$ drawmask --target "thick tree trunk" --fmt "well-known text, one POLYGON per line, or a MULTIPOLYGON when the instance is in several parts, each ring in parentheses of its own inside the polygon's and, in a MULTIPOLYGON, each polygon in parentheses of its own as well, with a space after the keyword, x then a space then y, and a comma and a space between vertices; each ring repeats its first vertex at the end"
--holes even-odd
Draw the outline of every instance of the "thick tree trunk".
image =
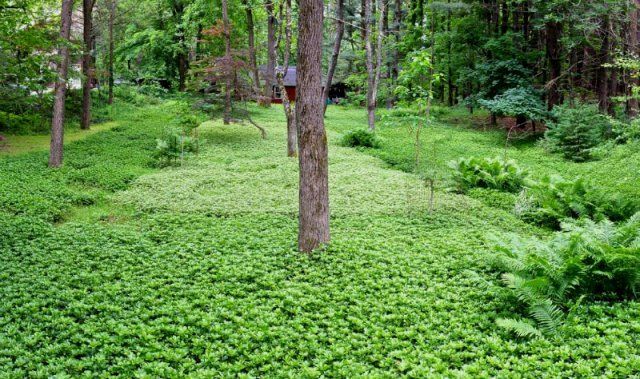
POLYGON ((562 65, 560 39, 562 31, 562 24, 555 22, 549 22, 545 25, 546 35, 546 52, 549 64, 550 71, 550 75, 548 87, 548 93, 547 102, 549 110, 560 103, 559 80, 560 80, 562 65))
MULTIPOLYGON (((222 0, 222 12, 224 33, 223 31, 225 46, 225 60, 227 65, 232 65, 231 46, 231 35, 230 24, 228 14, 228 7, 227 0, 222 0)), ((229 124, 231 120, 231 100, 232 72, 230 71, 225 73, 225 97, 223 121, 224 124, 229 124)))
POLYGON ((260 84, 259 73, 257 63, 255 44, 255 37, 253 13, 251 6, 248 0, 242 0, 245 7, 247 24, 247 28, 249 51, 249 62, 254 81, 254 91, 257 95, 259 92, 260 84))
POLYGON ((321 78, 323 23, 323 0, 299 0, 299 25, 297 67, 297 94, 296 117, 299 128, 299 173, 300 177, 299 194, 299 225, 298 246, 301 252, 311 252, 330 241, 329 225, 328 161, 327 135, 324 128, 321 78))
POLYGON ((91 116, 91 89, 93 82, 94 73, 92 55, 91 56, 93 39, 92 36, 92 17, 94 4, 94 0, 83 0, 83 5, 82 9, 83 15, 83 45, 82 68, 82 87, 83 91, 82 104, 81 125, 81 129, 87 130, 90 128, 91 116))
POLYGON ((58 51, 58 56, 57 79, 55 85, 50 147, 49 167, 61 167, 63 160, 63 146, 65 97, 66 93, 69 58, 69 46, 71 19, 73 4, 73 0, 62 0, 61 9, 61 16, 60 39, 58 51))
POLYGON ((178 64, 179 86, 179 91, 183 92, 184 91, 186 90, 186 79, 188 68, 188 57, 187 53, 180 53, 178 56, 178 64))
POLYGON ((263 95, 264 98, 262 102, 265 106, 271 106, 272 91, 272 87, 276 81, 275 74, 276 48, 276 17, 274 13, 274 5, 273 0, 266 0, 265 4, 265 8, 267 15, 267 63, 264 78, 265 81, 263 95))
MULTIPOLYGON (((638 10, 640 7, 640 0, 631 0, 631 9, 629 18, 628 43, 629 43, 628 52, 636 56, 639 53, 638 36, 638 10)), ((629 117, 634 118, 638 116, 639 112, 639 103, 637 98, 630 98, 627 102, 627 112, 629 117)), ((631 78, 631 86, 640 86, 640 81, 636 78, 631 78)), ((632 94, 631 88, 628 91, 628 95, 632 94)))
POLYGON ((116 6, 116 0, 110 0, 109 5, 109 19, 108 23, 109 45, 108 70, 108 104, 113 104, 114 70, 114 26, 116 6))
POLYGON ((342 41, 344 32, 344 0, 336 0, 336 33, 333 50, 327 74, 323 93, 324 103, 324 108, 323 112, 326 113, 327 101, 331 87, 333 78, 337 65, 342 41))

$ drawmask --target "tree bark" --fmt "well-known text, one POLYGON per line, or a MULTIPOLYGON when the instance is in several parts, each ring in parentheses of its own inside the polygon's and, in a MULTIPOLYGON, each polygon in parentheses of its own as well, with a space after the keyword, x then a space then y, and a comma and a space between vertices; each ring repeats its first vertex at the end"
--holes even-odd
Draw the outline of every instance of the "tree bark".
POLYGON ((272 85, 276 82, 275 73, 276 49, 276 17, 274 13, 274 5, 273 0, 266 0, 265 5, 268 21, 267 26, 267 55, 268 57, 266 69, 264 75, 265 84, 263 94, 264 98, 262 104, 268 107, 271 105, 272 91, 272 85))
POLYGON ((610 45, 611 45, 609 32, 610 28, 610 20, 607 16, 602 25, 602 45, 601 47, 599 65, 597 70, 596 89, 598 100, 599 110, 603 113, 607 112, 608 108, 608 83, 609 85, 608 70, 604 65, 609 62, 610 50, 610 45))
POLYGON ((57 79, 55 84, 53 114, 52 118, 51 135, 49 166, 53 168, 61 166, 63 161, 64 114, 69 58, 69 50, 71 19, 73 4, 73 0, 62 0, 61 9, 61 17, 60 38, 58 52, 58 56, 57 79))
POLYGON ((545 24, 546 34, 546 49, 547 57, 549 62, 550 74, 548 89, 548 96, 547 100, 549 110, 560 103, 559 81, 562 67, 561 54, 560 39, 562 31, 562 24, 558 22, 549 22, 545 24))
POLYGON ((94 5, 94 0, 83 0, 83 5, 82 9, 83 15, 83 45, 82 68, 82 87, 83 91, 82 104, 81 125, 81 129, 87 130, 90 128, 91 116, 91 89, 93 82, 94 73, 92 55, 92 44, 93 38, 92 27, 92 17, 94 5))
POLYGON ((255 37, 253 13, 249 0, 242 0, 245 7, 247 24, 247 28, 249 51, 249 62, 251 71, 253 75, 254 83, 254 91, 257 95, 259 92, 260 84, 259 73, 257 63, 255 44, 255 37))
POLYGON ((321 79, 323 24, 323 0, 299 0, 299 29, 297 63, 297 94, 296 117, 299 128, 298 144, 299 148, 299 224, 298 247, 301 252, 311 252, 330 241, 329 225, 328 162, 327 136, 324 128, 321 79))
POLYGON ((333 50, 328 70, 323 94, 324 102, 324 106, 323 113, 326 113, 327 105, 327 101, 331 87, 333 78, 337 65, 342 41, 344 32, 344 0, 336 0, 336 33, 333 50))
MULTIPOLYGON (((640 0, 631 0, 631 8, 629 21, 628 42, 629 40, 628 52, 635 56, 639 53, 638 46, 638 10, 640 7, 640 0)), ((627 102, 627 113, 630 118, 634 118, 638 116, 639 112, 639 103, 637 98, 630 98, 627 102)), ((632 87, 640 86, 640 81, 636 78, 632 78, 630 81, 632 87)), ((628 96, 632 94, 631 87, 628 92, 628 96)))
MULTIPOLYGON (((373 27, 375 22, 372 15, 373 0, 365 0, 365 14, 366 26, 365 30, 366 64, 368 77, 367 98, 368 126, 371 131, 375 130, 375 113, 377 105, 377 92, 381 74, 382 58, 382 43, 383 41, 382 28, 383 18, 379 15, 379 23, 377 33, 377 40, 374 63, 374 53, 372 43, 372 37, 373 27)), ((382 3, 382 7, 386 7, 386 3, 382 3)))
POLYGON ((109 46, 108 69, 108 104, 112 104, 114 98, 113 94, 114 80, 114 26, 116 6, 116 0, 110 0, 109 5, 109 18, 108 22, 109 46))
MULTIPOLYGON (((284 78, 288 71, 289 65, 292 34, 291 25, 292 27, 291 10, 291 0, 285 0, 285 40, 284 59, 282 68, 276 73, 278 85, 280 88, 283 106, 287 122, 287 157, 297 157, 297 132, 296 121, 294 111, 287 93, 284 78)), ((279 21, 282 25, 282 20, 279 21)))
MULTIPOLYGON (((225 61, 227 65, 232 65, 231 46, 231 37, 230 24, 228 14, 228 4, 227 0, 222 0, 222 12, 224 33, 225 51, 225 61)), ((225 73, 225 98, 224 107, 223 122, 226 126, 231 122, 231 99, 232 73, 231 69, 227 67, 228 72, 225 73)))

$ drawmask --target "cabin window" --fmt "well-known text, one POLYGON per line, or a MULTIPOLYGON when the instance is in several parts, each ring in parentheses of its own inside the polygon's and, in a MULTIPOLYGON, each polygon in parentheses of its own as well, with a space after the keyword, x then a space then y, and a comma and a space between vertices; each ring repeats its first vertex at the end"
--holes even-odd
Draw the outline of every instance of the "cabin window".
POLYGON ((282 95, 281 90, 279 86, 274 86, 273 91, 274 94, 274 98, 279 99, 283 98, 282 97, 282 95))

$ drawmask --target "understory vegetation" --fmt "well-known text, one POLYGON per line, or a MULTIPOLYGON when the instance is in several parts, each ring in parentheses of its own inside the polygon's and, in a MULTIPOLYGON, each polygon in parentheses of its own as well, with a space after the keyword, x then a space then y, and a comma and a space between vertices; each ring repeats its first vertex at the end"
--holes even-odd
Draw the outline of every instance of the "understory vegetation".
MULTIPOLYGON (((167 100, 141 108, 121 103, 114 128, 69 144, 64 168, 43 173, 46 152, 0 157, 0 254, 5 267, 0 277, 0 367, 8 376, 97 375, 146 376, 284 376, 295 377, 402 376, 526 376, 534 371, 546 376, 630 376, 640 371, 637 338, 640 308, 632 299, 637 289, 638 216, 617 224, 605 221, 566 225, 558 235, 520 219, 512 210, 519 194, 487 188, 470 188, 465 195, 448 192, 444 182, 437 186, 433 211, 429 211, 429 192, 417 175, 392 168, 377 156, 400 168, 414 156, 410 148, 401 149, 412 136, 392 124, 379 128, 379 149, 358 150, 340 146, 344 134, 363 122, 363 110, 332 107, 328 110, 332 207, 332 242, 322 254, 300 255, 296 248, 296 161, 285 157, 285 122, 281 110, 250 107, 254 120, 267 129, 269 138, 264 140, 251 124, 223 125, 221 121, 208 121, 197 128, 200 151, 179 165, 158 168, 156 142, 169 126, 180 128, 179 101, 167 100), (486 238, 490 236, 516 235, 523 243, 498 250, 486 238), (538 303, 547 304, 549 319, 544 318, 538 303)), ((452 176, 448 162, 465 156, 500 157, 504 152, 504 134, 439 123, 429 128, 424 141, 426 162, 444 178, 452 176)), ((547 156, 556 166, 533 158, 545 150, 533 143, 524 142, 507 148, 508 155, 536 181, 557 169, 564 175, 591 171, 599 181, 627 195, 639 189, 621 179, 638 171, 615 171, 547 156)), ((618 150, 599 163, 618 168, 618 150)), ((628 155, 632 146, 616 146, 628 155)))

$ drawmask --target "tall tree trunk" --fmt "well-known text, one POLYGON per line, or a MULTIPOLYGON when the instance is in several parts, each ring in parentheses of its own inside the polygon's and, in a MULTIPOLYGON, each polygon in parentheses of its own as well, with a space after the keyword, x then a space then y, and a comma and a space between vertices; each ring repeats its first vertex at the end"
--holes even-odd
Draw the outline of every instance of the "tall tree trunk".
POLYGON ((326 113, 327 101, 331 87, 333 78, 337 65, 342 41, 344 32, 344 0, 336 0, 336 33, 333 50, 327 74, 323 92, 324 104, 323 112, 326 113))
POLYGON ((58 57, 57 78, 55 83, 53 113, 52 119, 49 167, 61 167, 63 160, 64 114, 69 58, 69 45, 73 0, 62 0, 61 7, 61 17, 60 38, 58 52, 58 57))
POLYGON ((115 15, 117 0, 109 0, 109 18, 108 22, 109 46, 108 69, 108 104, 113 104, 114 70, 114 27, 115 15))
MULTIPOLYGON (((638 10, 640 7, 640 0, 631 0, 631 7, 629 19, 628 40, 628 52, 635 56, 639 53, 638 36, 638 10)), ((637 98, 630 98, 627 102, 627 112, 629 117, 634 118, 638 116, 639 112, 639 103, 637 98)), ((632 87, 640 86, 640 81, 636 78, 632 78, 630 82, 632 87)), ((632 94, 631 88, 628 91, 628 95, 632 94)))
MULTIPOLYGON (((375 112, 377 105, 377 92, 381 74, 382 58, 382 44, 383 40, 382 29, 382 16, 379 17, 379 24, 377 30, 377 43, 376 45, 375 58, 372 43, 372 37, 373 27, 375 22, 372 15, 373 0, 366 0, 365 8, 366 30, 366 64, 368 77, 367 96, 367 102, 368 122, 369 130, 375 130, 375 112)), ((385 7, 386 5, 383 1, 382 6, 385 7)))
POLYGON ((608 71, 605 65, 609 62, 610 52, 610 46, 611 46, 609 30, 610 30, 610 20, 608 16, 602 23, 602 35, 603 35, 599 61, 598 62, 596 85, 596 91, 598 99, 599 110, 603 113, 607 112, 608 108, 608 88, 609 82, 608 75, 608 71))
POLYGON ((94 73, 92 55, 92 43, 93 39, 92 26, 92 17, 94 4, 94 0, 83 0, 83 5, 82 9, 83 15, 83 45, 82 68, 82 87, 83 91, 82 104, 81 125, 81 129, 87 130, 90 128, 91 116, 91 89, 93 82, 94 73))
MULTIPOLYGON (((225 63, 230 66, 226 69, 229 70, 232 65, 231 46, 231 37, 230 24, 228 14, 228 4, 227 0, 222 0, 222 12, 224 33, 223 31, 225 46, 225 63)), ((232 77, 233 71, 229 71, 225 73, 225 97, 223 121, 224 124, 229 124, 231 119, 231 95, 232 77)))
MULTIPOLYGON (((285 0, 284 24, 285 26, 285 42, 283 66, 276 74, 279 88, 281 93, 283 106, 287 122, 287 157, 293 157, 297 156, 297 132, 296 121, 294 111, 287 93, 284 80, 285 76, 288 72, 291 46, 292 35, 291 0, 285 0)), ((282 20, 280 20, 280 24, 283 24, 282 20)))
POLYGON ((257 64, 255 44, 255 38, 253 12, 248 0, 242 0, 245 7, 247 24, 247 28, 249 51, 249 62, 251 71, 253 75, 254 83, 254 91, 257 95, 259 92, 260 84, 259 73, 257 64))
POLYGON ((507 33, 509 29, 509 10, 507 0, 502 0, 501 5, 501 34, 504 34, 503 35, 507 33))
MULTIPOLYGON (((447 81, 448 93, 447 102, 448 106, 453 106, 453 81, 452 64, 451 60, 452 54, 451 25, 451 21, 452 13, 449 8, 447 11, 447 23, 446 27, 447 33, 447 52, 448 50, 447 59, 447 81)), ((448 0, 448 4, 452 1, 448 0)))
POLYGON ((276 84, 275 72, 276 50, 276 17, 274 13, 274 5, 273 0, 266 0, 265 4, 265 8, 267 15, 267 63, 264 75, 265 84, 264 87, 262 104, 266 106, 271 106, 271 101, 274 82, 276 84))
POLYGON ((550 75, 548 87, 548 99, 547 97, 548 108, 551 109, 560 103, 559 81, 560 79, 562 66, 561 55, 560 39, 562 31, 562 24, 558 22, 549 22, 545 24, 546 34, 546 50, 550 71, 550 75))
POLYGON ((328 160, 327 136, 324 128, 321 79, 322 46, 323 32, 323 0, 299 0, 299 25, 297 65, 297 94, 296 117, 299 128, 299 173, 300 177, 299 190, 299 225, 298 246, 301 252, 310 252, 330 241, 329 224, 328 160))
MULTIPOLYGON (((402 15, 402 0, 395 0, 394 13, 394 36, 396 44, 396 48, 392 49, 393 54, 392 67, 391 79, 394 86, 396 85, 399 73, 399 60, 400 62, 399 48, 398 48, 401 41, 401 37, 400 35, 401 31, 402 15)), ((392 101, 395 103, 395 96, 392 101)))

